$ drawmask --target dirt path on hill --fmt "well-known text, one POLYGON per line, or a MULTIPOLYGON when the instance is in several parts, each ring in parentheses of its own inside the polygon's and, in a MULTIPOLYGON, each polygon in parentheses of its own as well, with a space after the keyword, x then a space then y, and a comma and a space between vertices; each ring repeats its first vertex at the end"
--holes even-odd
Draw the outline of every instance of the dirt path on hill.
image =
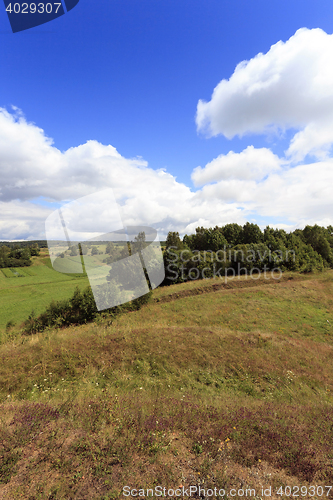
POLYGON ((217 283, 206 286, 172 293, 169 295, 153 299, 153 302, 160 303, 169 302, 180 298, 193 296, 225 290, 240 290, 246 288, 257 287, 261 287, 265 285, 276 285, 286 283, 293 283, 306 280, 306 277, 282 277, 278 279, 260 279, 256 280, 252 279, 247 281, 243 280, 236 281, 236 278, 230 279, 230 281, 226 283, 217 283))

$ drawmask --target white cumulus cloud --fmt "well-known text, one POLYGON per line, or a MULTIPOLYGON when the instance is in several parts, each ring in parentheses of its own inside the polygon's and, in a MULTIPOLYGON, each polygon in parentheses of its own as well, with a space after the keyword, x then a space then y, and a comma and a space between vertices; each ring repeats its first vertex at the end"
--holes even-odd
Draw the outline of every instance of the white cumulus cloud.
POLYGON ((240 180, 260 180, 267 175, 280 170, 281 160, 267 148, 263 148, 257 149, 252 146, 248 146, 245 150, 240 153, 236 153, 232 151, 225 155, 221 154, 209 163, 203 169, 199 166, 195 168, 191 176, 193 181, 196 186, 200 186, 214 181, 235 179, 240 180))
MULTIPOLYGON (((245 212, 234 204, 227 205, 222 201, 213 205, 204 200, 199 203, 195 195, 188 186, 176 181, 175 177, 163 170, 153 170, 142 158, 126 159, 113 146, 91 141, 63 152, 57 149, 50 138, 45 135, 44 131, 32 123, 27 122, 21 112, 10 113, 4 109, 0 110, 0 240, 19 239, 45 238, 45 220, 52 211, 53 204, 42 206, 46 199, 49 203, 70 201, 112 187, 119 209, 124 225, 146 225, 155 227, 158 231, 161 239, 167 236, 168 231, 188 232, 192 226, 197 227, 197 221, 203 219, 210 225, 223 225, 231 219, 244 224, 246 220, 245 212)), ((94 212, 89 214, 89 224, 95 220, 97 228, 102 208, 96 205, 94 212)), ((83 228, 84 220, 79 225, 83 228)))
POLYGON ((249 61, 242 61, 228 80, 223 79, 215 88, 210 101, 198 100, 196 122, 199 131, 205 131, 212 136, 221 134, 230 139, 237 135, 242 136, 253 133, 257 134, 293 128, 298 130, 287 153, 295 160, 299 161, 309 154, 321 159, 325 156, 333 141, 333 35, 327 34, 322 30, 301 28, 286 42, 279 41, 265 54, 259 53, 249 61))

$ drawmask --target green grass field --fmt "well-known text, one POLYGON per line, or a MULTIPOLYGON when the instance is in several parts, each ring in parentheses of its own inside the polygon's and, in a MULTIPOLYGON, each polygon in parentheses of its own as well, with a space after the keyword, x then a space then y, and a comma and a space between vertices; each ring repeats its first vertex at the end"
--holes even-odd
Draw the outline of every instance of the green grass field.
MULTIPOLYGON (((4 330, 7 324, 10 320, 17 324, 27 319, 32 310, 38 315, 43 312, 52 300, 61 300, 71 297, 76 286, 82 289, 90 285, 87 276, 79 273, 75 274, 69 272, 81 268, 81 262, 80 257, 68 257, 65 259, 59 259, 62 267, 62 273, 58 272, 53 269, 46 249, 42 249, 40 257, 32 257, 33 265, 29 267, 11 268, 0 269, 0 335, 4 330)), ((105 253, 106 244, 100 245, 95 245, 101 254, 90 256, 91 251, 89 248, 89 253, 85 258, 85 263, 93 269, 96 267, 99 278, 101 274, 101 268, 100 266, 107 257, 105 253)), ((105 276, 109 273, 109 268, 105 263, 105 276)), ((63 251, 66 247, 59 247, 59 252, 63 251)), ((101 279, 103 283, 103 275, 101 279)))
MULTIPOLYGON (((146 489, 161 485, 170 488, 197 486, 226 491, 215 497, 226 499, 231 487, 244 492, 232 498, 244 497, 246 488, 255 489, 250 498, 264 498, 260 488, 272 488, 271 500, 285 499, 295 496, 314 499, 333 498, 333 375, 333 270, 320 274, 299 275, 290 273, 279 280, 246 282, 245 278, 231 280, 227 287, 216 286, 217 280, 194 282, 155 289, 152 302, 138 311, 120 315, 112 322, 102 318, 94 323, 26 336, 14 329, 4 335, 0 350, 0 498, 15 500, 20 498, 57 499, 106 499, 124 498, 122 486, 146 489)), ((26 278, 5 278, 10 284, 26 278)))
POLYGON ((43 251, 40 257, 32 258, 34 264, 29 267, 0 269, 0 332, 3 331, 7 323, 11 320, 18 324, 26 319, 33 309, 37 315, 44 311, 52 299, 59 300, 71 297, 76 286, 82 289, 89 285, 87 277, 83 275, 63 274, 53 270, 47 251, 43 251))

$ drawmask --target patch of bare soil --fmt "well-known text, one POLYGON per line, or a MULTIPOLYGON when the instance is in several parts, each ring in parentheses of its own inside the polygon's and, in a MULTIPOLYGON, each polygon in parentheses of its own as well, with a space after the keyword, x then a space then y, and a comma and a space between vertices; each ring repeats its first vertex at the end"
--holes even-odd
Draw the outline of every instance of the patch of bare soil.
POLYGON ((278 279, 261 279, 239 280, 233 279, 226 283, 216 283, 207 286, 194 288, 194 289, 179 291, 163 297, 153 299, 153 302, 163 303, 172 301, 180 298, 198 295, 220 291, 226 291, 241 290, 251 288, 260 287, 265 285, 292 284, 298 281, 304 281, 303 277, 282 277, 278 279))

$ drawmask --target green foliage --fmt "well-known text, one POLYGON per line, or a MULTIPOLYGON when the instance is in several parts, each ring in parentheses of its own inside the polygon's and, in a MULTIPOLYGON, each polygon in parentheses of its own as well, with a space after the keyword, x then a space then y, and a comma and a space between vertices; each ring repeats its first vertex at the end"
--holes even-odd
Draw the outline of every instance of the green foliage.
POLYGON ((38 243, 28 244, 29 242, 12 243, 8 243, 4 244, 0 242, 0 268, 17 267, 23 267, 32 265, 31 259, 30 261, 31 256, 39 256, 40 251, 38 243))
POLYGON ((138 310, 151 299, 152 291, 127 303, 120 306, 116 306, 105 310, 100 313, 97 308, 92 290, 89 286, 82 292, 77 286, 72 297, 68 299, 57 301, 52 301, 45 311, 37 317, 34 311, 31 312, 28 318, 24 323, 23 328, 24 333, 30 335, 54 326, 59 327, 65 327, 74 324, 82 324, 93 321, 100 314, 114 317, 122 312, 130 310, 138 310))
POLYGON ((248 244, 255 243, 253 244, 259 243, 263 241, 263 235, 261 231, 259 226, 256 224, 251 223, 247 222, 243 227, 242 236, 242 243, 247 244, 248 244))
POLYGON ((34 243, 33 245, 29 246, 29 249, 31 256, 38 256, 40 255, 40 251, 38 243, 34 243))
POLYGON ((236 223, 231 223, 224 226, 223 227, 223 234, 227 241, 229 245, 234 246, 238 244, 242 243, 242 237, 243 227, 236 223))
POLYGON ((94 319, 98 313, 92 292, 90 287, 86 288, 82 293, 77 286, 72 297, 72 298, 59 301, 52 301, 45 311, 37 317, 33 311, 24 323, 24 332, 27 334, 31 334, 45 330, 45 328, 53 326, 67 326, 71 324, 78 324, 85 323, 94 319))
POLYGON ((182 249, 184 246, 180 238, 179 233, 180 232, 169 232, 167 236, 166 243, 166 248, 173 247, 177 248, 178 249, 182 249))
POLYGON ((17 243, 14 247, 10 248, 5 245, 0 246, 0 268, 19 267, 30 266, 32 263, 30 259, 31 255, 30 248, 26 247, 21 248, 17 243))
POLYGON ((332 252, 333 245, 332 238, 330 232, 319 226, 315 225, 316 226, 306 226, 303 231, 303 235, 305 243, 309 245, 319 254, 320 254, 331 268, 333 265, 333 250, 332 252))
POLYGON ((263 233, 257 224, 247 222, 243 227, 235 223, 213 228, 198 227, 194 235, 184 235, 182 248, 179 244, 178 233, 169 233, 164 258, 166 277, 161 285, 166 285, 184 282, 190 279, 201 279, 223 274, 243 274, 252 270, 264 272, 278 268, 282 271, 299 271, 304 273, 324 270, 329 267, 333 268, 333 227, 306 226, 303 230, 298 229, 288 234, 284 229, 274 229, 267 226, 263 233), (211 257, 207 259, 203 253, 211 252, 211 257), (225 253, 225 258, 221 260, 221 253, 225 253), (186 251, 186 258, 182 258, 186 251), (193 258, 197 253, 197 259, 193 258))

